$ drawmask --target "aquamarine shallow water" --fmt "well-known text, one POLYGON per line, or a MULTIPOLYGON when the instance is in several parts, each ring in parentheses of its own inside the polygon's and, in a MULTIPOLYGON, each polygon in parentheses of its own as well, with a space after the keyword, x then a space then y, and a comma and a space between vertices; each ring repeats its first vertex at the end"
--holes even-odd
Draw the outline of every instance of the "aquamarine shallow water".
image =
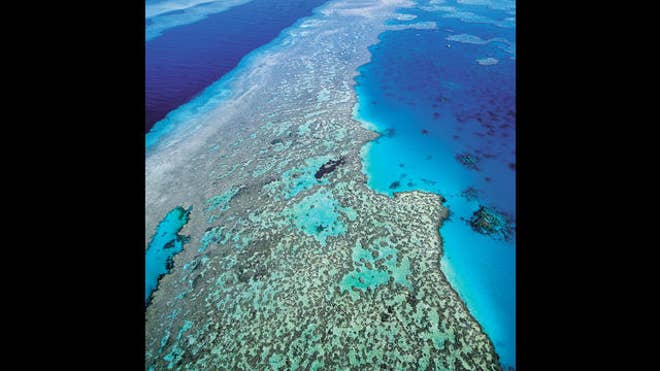
POLYGON ((183 245, 187 242, 187 238, 178 234, 179 232, 188 221, 192 206, 187 210, 181 207, 176 207, 167 214, 159 224, 156 231, 151 240, 145 253, 145 304, 148 303, 151 296, 158 286, 158 282, 161 276, 168 273, 172 266, 172 258, 183 249, 183 245))
POLYGON ((434 192, 444 196, 451 215, 440 230, 444 251, 440 265, 450 281, 493 342, 503 367, 515 366, 515 238, 510 239, 477 233, 470 227, 469 220, 481 205, 493 207, 511 220, 511 226, 515 227, 515 35, 513 3, 481 1, 484 5, 468 5, 449 1, 440 5, 424 2, 420 8, 400 10, 418 17, 411 22, 435 21, 439 28, 435 30, 410 30, 387 32, 380 36, 381 42, 371 48, 372 61, 359 69, 356 117, 384 134, 363 149, 364 167, 369 186, 378 191, 391 195, 395 192, 417 190, 434 192))

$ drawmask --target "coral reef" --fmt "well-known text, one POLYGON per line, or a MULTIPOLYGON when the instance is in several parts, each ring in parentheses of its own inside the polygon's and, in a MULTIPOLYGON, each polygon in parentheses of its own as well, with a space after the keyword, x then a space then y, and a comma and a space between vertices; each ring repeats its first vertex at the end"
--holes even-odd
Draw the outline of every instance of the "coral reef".
POLYGON ((473 229, 474 230, 479 233, 490 235, 505 239, 510 239, 513 234, 514 227, 506 215, 492 208, 484 206, 480 206, 478 210, 474 212, 469 222, 473 229))
POLYGON ((418 192, 397 193, 392 197, 376 193, 366 185, 360 153, 363 144, 379 136, 351 118, 356 102, 353 77, 358 66, 369 61, 368 46, 376 43, 378 35, 386 29, 385 21, 395 16, 397 8, 413 4, 403 0, 330 1, 314 15, 285 31, 271 48, 250 57, 248 73, 238 73, 228 86, 228 94, 219 106, 177 127, 146 154, 146 230, 154 232, 161 217, 175 205, 200 205, 181 229, 191 240, 174 258, 170 273, 162 277, 145 314, 145 369, 292 369, 459 369, 500 370, 500 366, 491 341, 455 292, 438 266, 443 247, 437 230, 448 214, 440 195, 418 192))
POLYGON ((456 159, 464 166, 470 169, 479 170, 478 164, 480 160, 481 159, 477 156, 473 155, 469 153, 461 153, 456 155, 456 159))

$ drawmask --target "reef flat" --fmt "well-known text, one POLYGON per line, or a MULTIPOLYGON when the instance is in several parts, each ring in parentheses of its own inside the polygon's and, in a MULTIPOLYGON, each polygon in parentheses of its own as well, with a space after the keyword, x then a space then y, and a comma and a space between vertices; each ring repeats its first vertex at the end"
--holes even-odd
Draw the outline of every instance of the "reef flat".
POLYGON ((176 206, 191 210, 179 234, 189 236, 183 250, 174 256, 170 272, 162 277, 146 311, 145 369, 445 369, 500 370, 500 365, 492 343, 447 281, 439 265, 443 245, 437 230, 448 215, 440 195, 415 191, 395 193, 393 198, 375 192, 367 186, 360 153, 364 144, 378 136, 353 118, 356 102, 354 87, 357 68, 370 60, 368 47, 378 42, 378 35, 387 30, 430 29, 431 23, 388 26, 387 20, 408 18, 396 9, 414 6, 413 2, 397 0, 331 1, 284 32, 274 42, 248 56, 233 73, 198 99, 180 108, 160 128, 162 133, 150 143, 146 157, 146 247, 162 219, 176 206))

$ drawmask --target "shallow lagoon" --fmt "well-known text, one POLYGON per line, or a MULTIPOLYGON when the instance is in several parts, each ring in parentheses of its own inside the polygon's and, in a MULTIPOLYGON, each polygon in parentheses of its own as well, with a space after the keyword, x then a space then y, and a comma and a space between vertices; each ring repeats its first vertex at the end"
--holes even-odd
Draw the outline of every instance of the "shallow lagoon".
POLYGON ((170 211, 159 224, 155 233, 152 237, 145 253, 145 303, 148 303, 153 292, 157 289, 160 278, 171 270, 174 255, 182 251, 184 244, 189 240, 185 237, 178 234, 188 221, 192 207, 187 210, 181 207, 177 207, 170 211))

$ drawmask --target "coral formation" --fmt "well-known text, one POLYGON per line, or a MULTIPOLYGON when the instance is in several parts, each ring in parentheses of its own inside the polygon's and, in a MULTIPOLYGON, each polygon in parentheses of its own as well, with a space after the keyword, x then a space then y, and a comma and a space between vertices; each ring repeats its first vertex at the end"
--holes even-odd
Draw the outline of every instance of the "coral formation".
POLYGON ((448 213, 439 195, 420 192, 396 193, 393 198, 373 191, 366 184, 360 153, 362 145, 378 136, 351 117, 356 101, 353 80, 357 67, 369 61, 368 46, 375 44, 398 7, 413 5, 405 0, 332 1, 317 11, 316 15, 285 31, 268 51, 254 54, 247 63, 250 72, 237 74, 227 87, 231 92, 218 107, 177 127, 146 153, 146 229, 154 232, 159 219, 173 205, 201 205, 181 231, 191 236, 186 248, 174 257, 171 272, 163 277, 146 312, 145 369, 421 369, 501 369, 492 343, 449 283, 438 265, 443 249, 438 229, 448 213))

